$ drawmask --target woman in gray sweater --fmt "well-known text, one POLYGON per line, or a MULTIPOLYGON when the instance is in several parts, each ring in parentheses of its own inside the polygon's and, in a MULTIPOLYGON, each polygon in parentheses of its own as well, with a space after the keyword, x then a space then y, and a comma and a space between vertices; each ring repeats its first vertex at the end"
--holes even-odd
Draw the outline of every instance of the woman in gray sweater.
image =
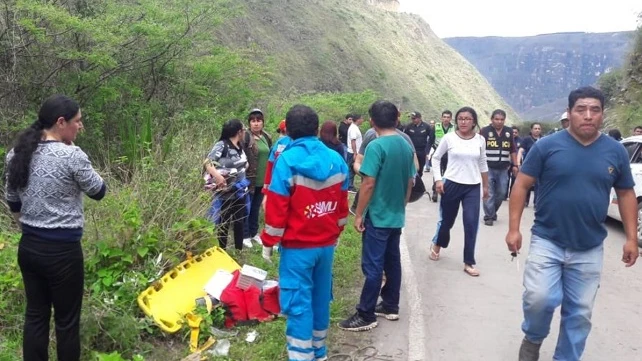
POLYGON ((21 270, 27 300, 23 338, 23 356, 25 361, 48 361, 49 328, 52 308, 53 306, 57 345, 57 359, 61 361, 77 361, 80 357, 80 345, 79 330, 84 278, 83 255, 80 242, 83 234, 83 193, 96 200, 102 199, 106 191, 105 183, 93 168, 86 154, 73 143, 79 130, 83 129, 82 116, 79 106, 74 100, 62 95, 50 96, 42 105, 36 121, 20 134, 13 148, 7 155, 6 167, 6 200, 22 231, 18 252, 18 263, 21 270))

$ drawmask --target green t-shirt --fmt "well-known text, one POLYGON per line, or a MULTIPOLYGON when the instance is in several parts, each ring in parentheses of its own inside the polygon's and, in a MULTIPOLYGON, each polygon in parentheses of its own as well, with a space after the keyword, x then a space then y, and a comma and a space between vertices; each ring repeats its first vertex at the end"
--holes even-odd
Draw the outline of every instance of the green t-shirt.
POLYGON ((266 170, 267 163, 270 151, 267 141, 263 135, 259 138, 261 139, 256 140, 258 147, 258 151, 259 149, 258 155, 256 177, 256 181, 255 185, 258 187, 263 186, 266 170))
POLYGON ((367 209, 366 214, 371 220, 374 226, 380 228, 402 228, 405 224, 405 203, 409 180, 417 173, 413 161, 413 151, 407 142, 399 135, 380 136, 371 142, 366 149, 360 171, 363 175, 375 178, 375 187, 367 209))

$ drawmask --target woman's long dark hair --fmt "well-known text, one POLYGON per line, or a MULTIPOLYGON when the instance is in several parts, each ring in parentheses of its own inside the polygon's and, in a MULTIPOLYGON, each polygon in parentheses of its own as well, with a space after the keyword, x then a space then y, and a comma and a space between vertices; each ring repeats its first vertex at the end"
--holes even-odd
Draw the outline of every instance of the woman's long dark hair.
POLYGON ((243 123, 238 119, 230 119, 223 124, 219 141, 227 140, 235 136, 239 131, 243 129, 243 123))
POLYGON ((457 120, 460 114, 466 112, 470 113, 473 119, 473 125, 472 129, 479 126, 478 125, 478 116, 475 110, 471 107, 465 106, 467 107, 463 107, 456 112, 455 119, 456 125, 456 129, 460 129, 459 128, 457 124, 457 120))
POLYGON ((319 138, 325 143, 334 144, 334 145, 341 144, 337 137, 337 127, 334 121, 328 120, 322 124, 319 134, 319 138))
POLYGON ((71 120, 78 114, 80 107, 76 101, 64 95, 53 95, 46 99, 39 110, 38 119, 28 128, 19 135, 13 149, 14 154, 8 165, 8 186, 14 189, 22 189, 27 186, 30 174, 30 167, 33 154, 42 138, 43 130, 48 129, 54 126, 59 118, 62 117, 67 121, 71 120))

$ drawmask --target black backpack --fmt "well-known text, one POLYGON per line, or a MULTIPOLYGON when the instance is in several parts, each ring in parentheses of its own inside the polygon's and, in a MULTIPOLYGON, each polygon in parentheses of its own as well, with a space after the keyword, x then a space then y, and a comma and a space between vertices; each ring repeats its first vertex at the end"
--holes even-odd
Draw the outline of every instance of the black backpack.
POLYGON ((409 200, 410 203, 414 202, 418 200, 425 194, 426 190, 425 185, 422 180, 421 175, 419 172, 415 175, 414 180, 414 184, 411 190, 411 192, 409 200))

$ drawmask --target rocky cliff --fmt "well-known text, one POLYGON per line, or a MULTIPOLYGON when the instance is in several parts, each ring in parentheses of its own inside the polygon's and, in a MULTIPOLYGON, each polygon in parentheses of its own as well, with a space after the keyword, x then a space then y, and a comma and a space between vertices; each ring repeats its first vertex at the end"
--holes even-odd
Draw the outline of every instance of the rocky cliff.
POLYGON ((623 64, 632 42, 634 32, 617 32, 613 33, 562 33, 513 38, 499 37, 467 38, 450 38, 444 40, 475 66, 512 107, 526 119, 539 120, 553 120, 562 112, 565 105, 564 99, 569 91, 580 86, 595 84, 599 76, 623 64))

